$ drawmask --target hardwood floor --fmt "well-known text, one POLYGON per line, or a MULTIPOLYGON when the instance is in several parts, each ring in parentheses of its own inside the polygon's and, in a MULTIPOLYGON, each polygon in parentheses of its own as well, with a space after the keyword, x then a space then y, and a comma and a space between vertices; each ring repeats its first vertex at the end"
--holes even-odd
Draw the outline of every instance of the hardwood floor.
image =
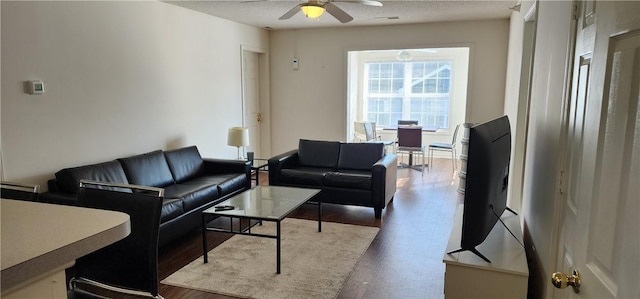
MULTIPOLYGON (((323 204, 323 221, 336 222, 380 227, 380 231, 341 291, 337 298, 442 298, 444 286, 444 266, 442 259, 449 236, 456 205, 462 202, 462 196, 457 192, 458 172, 452 173, 450 159, 435 159, 433 168, 422 176, 420 172, 410 169, 398 169, 398 189, 394 199, 383 211, 382 219, 375 219, 373 209, 369 208, 323 204)), ((160 281, 195 259, 201 257, 202 252, 201 235, 197 230, 183 239, 160 250, 159 265, 159 275, 160 281)), ((233 298, 231 297, 161 284, 159 293, 166 298, 233 298)), ((316 208, 306 204, 293 213, 290 217, 316 220, 316 208)), ((208 236, 209 250, 220 244, 231 236, 211 231, 208 236)), ((260 179, 261 184, 268 184, 266 173, 262 173, 260 179)))

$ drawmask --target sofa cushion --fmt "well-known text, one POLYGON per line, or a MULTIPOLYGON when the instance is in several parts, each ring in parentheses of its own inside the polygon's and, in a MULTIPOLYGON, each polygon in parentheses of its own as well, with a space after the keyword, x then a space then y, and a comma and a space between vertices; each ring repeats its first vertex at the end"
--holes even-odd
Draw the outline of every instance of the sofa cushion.
POLYGON ((325 168, 303 167, 300 167, 292 169, 282 169, 281 171, 280 182, 287 184, 295 184, 311 186, 317 186, 319 187, 323 185, 323 179, 326 173, 333 171, 333 169, 325 168))
POLYGON ((165 188, 165 197, 180 198, 182 201, 184 211, 189 211, 197 208, 220 197, 217 185, 206 184, 178 184, 170 185, 165 188))
POLYGON ((129 182, 121 165, 118 161, 114 160, 113 161, 71 168, 66 168, 59 171, 55 174, 59 191, 67 193, 77 194, 79 191, 79 184, 80 180, 84 179, 116 183, 129 184, 129 182))
POLYGON ((183 203, 181 199, 177 198, 170 198, 164 197, 163 201, 161 213, 161 223, 163 223, 184 214, 183 203))
POLYGON ((238 190, 243 190, 247 184, 246 175, 242 174, 238 175, 239 174, 225 174, 226 179, 221 183, 218 184, 218 186, 221 196, 224 196, 232 193, 238 190))
POLYGON ((302 166, 328 168, 337 169, 339 151, 340 149, 340 142, 328 141, 320 141, 300 139, 298 149, 299 163, 302 166))
POLYGON ((229 173, 227 174, 221 174, 202 176, 189 181, 182 183, 185 184, 206 184, 213 185, 217 186, 219 193, 219 197, 225 196, 235 191, 244 189, 246 182, 246 174, 229 173))
POLYGON ((191 146, 174 150, 166 151, 164 153, 167 163, 176 183, 181 183, 199 176, 203 170, 203 161, 199 152, 196 146, 191 146))
POLYGON ((340 187, 345 188, 367 190, 371 190, 371 173, 357 172, 350 172, 346 173, 340 172, 329 172, 324 176, 323 181, 324 185, 334 187, 340 187))
POLYGON ((130 183, 138 185, 157 187, 163 187, 174 183, 173 177, 169 168, 163 152, 158 150, 147 153, 120 159, 119 160, 130 183))
POLYGON ((383 157, 384 147, 383 143, 371 142, 373 143, 344 143, 340 144, 340 147, 338 163, 338 169, 365 170, 370 170, 375 163, 383 157))

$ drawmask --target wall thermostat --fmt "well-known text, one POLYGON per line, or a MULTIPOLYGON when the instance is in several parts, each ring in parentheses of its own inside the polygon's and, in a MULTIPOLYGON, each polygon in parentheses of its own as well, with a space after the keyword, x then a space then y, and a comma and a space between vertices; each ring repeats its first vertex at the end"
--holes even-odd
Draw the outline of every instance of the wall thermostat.
POLYGON ((40 80, 30 80, 32 81, 27 81, 27 92, 30 94, 43 94, 44 92, 44 83, 40 80))

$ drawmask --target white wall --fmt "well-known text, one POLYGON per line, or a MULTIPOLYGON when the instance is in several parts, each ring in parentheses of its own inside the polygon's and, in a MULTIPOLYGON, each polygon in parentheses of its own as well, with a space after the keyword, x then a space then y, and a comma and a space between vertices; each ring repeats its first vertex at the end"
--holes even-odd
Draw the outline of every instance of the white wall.
POLYGON ((268 31, 235 23, 160 2, 2 2, 1 4, 2 70, 1 128, 3 179, 41 184, 46 189, 46 180, 53 177, 54 172, 62 168, 103 161, 158 149, 170 149, 188 145, 198 145, 202 156, 235 158, 236 149, 226 145, 227 127, 241 125, 241 45, 268 49, 268 31), (43 79, 47 91, 42 95, 28 95, 23 92, 23 80, 43 79))
POLYGON ((271 51, 272 153, 277 154, 296 147, 299 138, 334 140, 346 140, 347 90, 347 51, 396 48, 419 48, 461 46, 470 46, 470 72, 466 122, 479 122, 503 115, 509 20, 498 20, 370 27, 331 28, 275 31, 271 33, 271 51), (300 60, 300 70, 291 70, 291 61, 295 56, 300 60))
POLYGON ((522 185, 524 169, 524 161, 526 145, 527 123, 530 75, 530 70, 535 32, 533 17, 530 17, 533 1, 523 1, 519 11, 513 11, 510 20, 509 44, 505 91, 505 99, 504 114, 509 116, 512 134, 512 144, 507 206, 514 210, 521 211, 522 199, 522 185), (525 18, 532 19, 526 22, 525 18))

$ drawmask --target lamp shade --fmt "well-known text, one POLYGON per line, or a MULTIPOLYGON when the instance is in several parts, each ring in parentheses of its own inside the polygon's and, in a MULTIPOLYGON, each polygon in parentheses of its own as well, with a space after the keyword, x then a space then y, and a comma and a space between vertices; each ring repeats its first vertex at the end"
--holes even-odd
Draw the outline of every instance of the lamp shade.
POLYGON ((249 145, 249 132, 248 128, 240 127, 233 127, 228 129, 228 145, 230 146, 234 146, 238 147, 247 146, 249 145))
POLYGON ((301 5, 301 9, 305 16, 306 16, 313 19, 318 18, 325 12, 325 8, 320 5, 316 4, 309 3, 302 6, 301 5))

